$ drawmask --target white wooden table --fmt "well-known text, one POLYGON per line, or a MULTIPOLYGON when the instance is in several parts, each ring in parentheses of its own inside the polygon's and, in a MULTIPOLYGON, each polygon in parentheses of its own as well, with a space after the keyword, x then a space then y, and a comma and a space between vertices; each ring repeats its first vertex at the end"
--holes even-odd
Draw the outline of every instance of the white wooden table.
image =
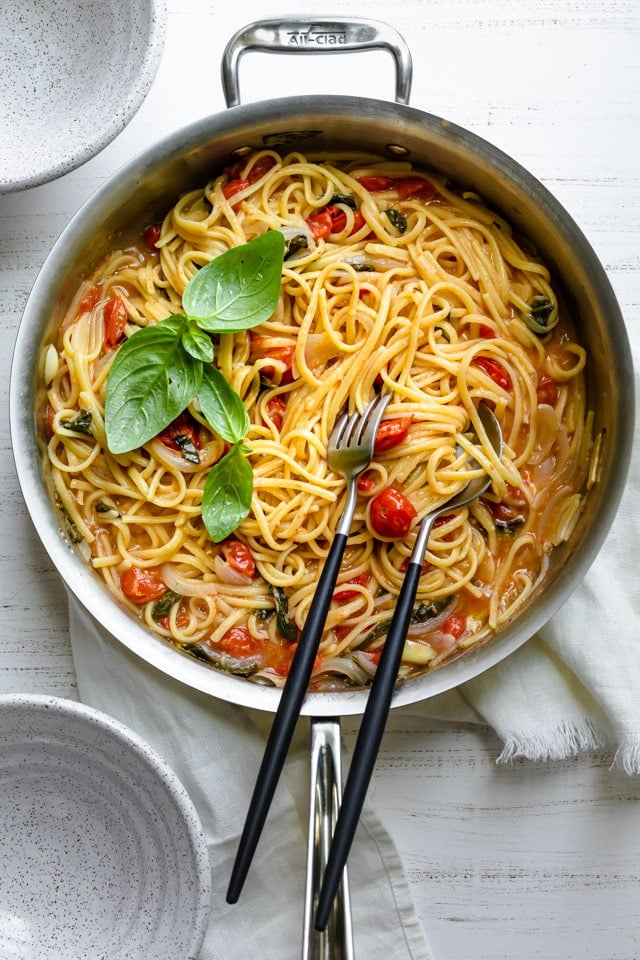
MULTIPOLYGON (((220 53, 237 28, 266 14, 354 14, 391 22, 408 40, 414 57, 413 105, 469 127, 518 159, 551 189, 585 231, 607 269, 630 326, 636 322, 640 299, 640 3, 636 0, 450 0, 446 2, 362 0, 358 6, 281 0, 274 12, 254 0, 222 5, 208 0, 169 0, 168 32, 163 62, 150 94, 132 123, 102 154, 55 183, 0 198, 0 308, 2 416, 0 582, 0 692, 40 692, 76 697, 63 592, 25 513, 12 463, 6 410, 12 341, 30 286, 58 233, 90 193, 130 156, 172 130, 224 107, 219 78, 220 53)), ((374 805, 397 842, 434 960, 637 960, 640 956, 640 781, 608 768, 608 759, 599 755, 554 764, 495 766, 500 744, 485 728, 414 719, 397 712, 390 722, 373 788, 374 805)), ((256 54, 242 62, 242 100, 298 93, 349 93, 391 98, 393 87, 391 60, 382 52, 337 59, 328 71, 317 58, 289 60, 256 54)), ((346 723, 347 739, 352 739, 354 724, 346 723)))

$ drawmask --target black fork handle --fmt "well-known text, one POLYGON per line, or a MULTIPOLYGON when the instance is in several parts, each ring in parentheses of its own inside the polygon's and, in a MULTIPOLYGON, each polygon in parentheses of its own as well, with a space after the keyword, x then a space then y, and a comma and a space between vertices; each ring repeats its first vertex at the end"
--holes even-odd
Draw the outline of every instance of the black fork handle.
POLYGON ((235 903, 239 896, 248 872, 283 766, 309 682, 341 564, 347 540, 347 534, 336 533, 322 571, 279 703, 268 739, 237 852, 226 897, 228 903, 235 903))

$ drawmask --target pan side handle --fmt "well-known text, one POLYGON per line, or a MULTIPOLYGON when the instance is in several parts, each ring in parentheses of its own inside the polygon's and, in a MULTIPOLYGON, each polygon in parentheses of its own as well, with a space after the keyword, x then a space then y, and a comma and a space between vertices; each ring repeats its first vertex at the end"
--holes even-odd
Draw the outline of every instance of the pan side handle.
POLYGON ((340 802, 342 787, 341 779, 340 724, 337 718, 313 719, 311 721, 310 746, 310 786, 308 816, 307 858, 302 949, 301 960, 354 960, 354 949, 349 887, 346 867, 327 928, 321 932, 314 929, 314 916, 340 802))
POLYGON ((243 54, 250 50, 277 53, 303 53, 312 54, 348 52, 378 48, 386 49, 394 58, 396 73, 395 101, 405 104, 409 102, 412 77, 412 60, 407 44, 395 29, 384 23, 367 19, 353 18, 346 20, 324 17, 309 19, 293 18, 289 19, 257 21, 242 28, 231 38, 224 50, 222 61, 222 85, 227 107, 240 105, 238 74, 239 62, 243 54))

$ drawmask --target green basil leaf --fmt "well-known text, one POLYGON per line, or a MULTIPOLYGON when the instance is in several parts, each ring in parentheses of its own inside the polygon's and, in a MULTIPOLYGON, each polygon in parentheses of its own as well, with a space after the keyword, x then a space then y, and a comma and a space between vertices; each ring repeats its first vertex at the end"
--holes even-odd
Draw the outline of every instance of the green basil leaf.
POLYGON ((206 480, 201 507, 203 521, 211 539, 218 544, 233 532, 247 515, 250 510, 253 487, 253 471, 238 445, 234 445, 223 458, 211 468, 206 480))
POLYGON ((282 268, 284 253, 284 235, 278 231, 271 230, 246 244, 230 249, 202 267, 188 283, 183 296, 183 306, 189 317, 195 319, 201 328, 214 332, 236 332, 253 327, 267 320, 274 312, 280 295, 282 268))
POLYGON ((185 409, 198 392, 202 378, 202 363, 186 352, 182 343, 182 335, 187 321, 185 317, 175 316, 135 332, 118 350, 110 369, 106 385, 105 426, 109 450, 115 454, 126 453, 146 443, 160 432, 185 409))
POLYGON ((241 399, 218 369, 211 366, 205 365, 203 369, 203 378, 197 397, 202 412, 210 425, 220 437, 232 443, 238 443, 243 440, 249 428, 249 418, 245 407, 241 399))
POLYGON ((283 638, 293 642, 298 639, 298 631, 296 626, 291 620, 289 616, 288 601, 283 589, 275 585, 270 585, 269 589, 273 597, 276 611, 276 619, 278 631, 283 638))
POLYGON ((182 343, 186 351, 193 357, 198 360, 208 363, 213 362, 214 350, 210 335, 199 328, 195 322, 191 322, 184 330, 182 336, 182 343))

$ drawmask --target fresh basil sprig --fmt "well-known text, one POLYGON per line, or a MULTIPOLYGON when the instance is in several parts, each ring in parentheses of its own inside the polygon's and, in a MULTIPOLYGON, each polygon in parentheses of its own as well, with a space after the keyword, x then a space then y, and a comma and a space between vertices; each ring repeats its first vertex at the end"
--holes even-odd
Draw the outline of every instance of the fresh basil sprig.
POLYGON ((248 451, 242 442, 250 426, 244 403, 218 369, 212 366, 214 349, 210 333, 237 332, 258 325, 273 315, 279 298, 284 254, 284 236, 278 231, 269 231, 248 243, 225 252, 201 268, 187 285, 183 297, 184 315, 175 315, 138 331, 123 343, 113 359, 106 382, 105 427, 108 449, 115 454, 124 454, 140 447, 158 435, 195 400, 214 431, 232 445, 223 458, 209 471, 202 500, 202 516, 209 535, 217 543, 229 535, 249 512, 253 485, 252 471, 243 454, 248 451))

